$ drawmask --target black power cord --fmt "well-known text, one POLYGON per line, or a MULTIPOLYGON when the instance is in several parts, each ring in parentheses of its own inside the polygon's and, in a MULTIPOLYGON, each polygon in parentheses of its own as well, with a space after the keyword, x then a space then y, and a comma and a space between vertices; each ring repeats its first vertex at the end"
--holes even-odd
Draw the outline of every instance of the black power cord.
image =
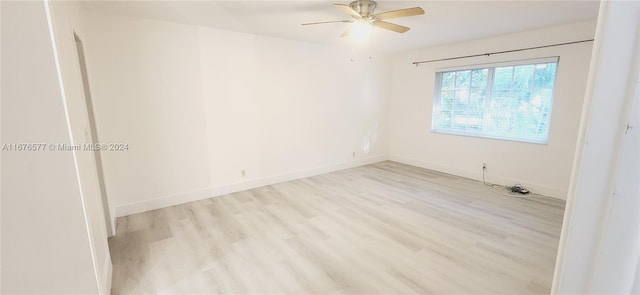
POLYGON ((522 185, 518 184, 513 185, 515 186, 507 187, 500 185, 489 183, 487 183, 485 178, 486 166, 483 165, 482 170, 482 176, 483 184, 493 191, 504 195, 513 197, 517 197, 517 194, 524 195, 530 194, 530 191, 525 188, 522 185), (508 191, 508 193, 499 192, 494 189, 496 187, 501 187, 508 191))
POLYGON ((517 184, 511 187, 508 187, 508 189, 510 189, 512 193, 516 193, 523 194, 525 195, 530 193, 530 191, 525 188, 521 185, 519 184, 517 184))

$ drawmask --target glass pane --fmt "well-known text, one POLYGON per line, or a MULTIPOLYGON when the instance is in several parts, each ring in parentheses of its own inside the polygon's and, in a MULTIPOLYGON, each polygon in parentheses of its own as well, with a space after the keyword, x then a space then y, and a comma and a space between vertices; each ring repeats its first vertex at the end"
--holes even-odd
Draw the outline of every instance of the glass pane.
POLYGON ((511 91, 509 90, 494 90, 492 94, 492 101, 499 102, 506 102, 511 101, 511 91))
POLYGON ((472 71, 472 78, 471 87, 474 88, 482 88, 482 89, 486 88, 488 72, 488 69, 477 69, 472 71))
POLYGON ((536 91, 532 93, 530 101, 532 103, 530 103, 533 109, 534 108, 538 110, 547 110, 551 109, 552 97, 552 90, 550 89, 537 89, 536 91))
POLYGON ((448 92, 443 92, 441 97, 440 104, 440 110, 446 111, 444 110, 450 110, 454 107, 453 98, 453 91, 446 91, 448 92))
POLYGON ((494 88, 501 89, 510 88, 511 86, 511 82, 513 70, 513 67, 500 67, 495 69, 495 71, 493 85, 494 88))
POLYGON ((442 91, 441 94, 441 100, 452 100, 453 98, 453 91, 442 91))
POLYGON ((544 64, 535 64, 535 79, 534 86, 541 88, 553 88, 555 78, 557 63, 548 63, 544 64))
POLYGON ((511 90, 511 95, 510 93, 511 100, 515 103, 528 103, 529 99, 530 99, 531 93, 529 89, 515 88, 511 90))
POLYGON ((466 70, 468 71, 462 71, 456 72, 456 89, 470 88, 470 77, 471 71, 466 70))
POLYGON ((442 73, 442 81, 441 86, 442 90, 452 90, 454 87, 454 83, 455 73, 453 72, 444 72, 446 73, 442 73))
POLYGON ((464 89, 462 90, 457 90, 455 93, 456 103, 465 103, 468 101, 469 97, 469 90, 464 89))
POLYGON ((515 88, 528 88, 532 87, 533 77, 534 72, 535 68, 535 65, 525 65, 523 66, 518 66, 514 67, 513 86, 515 88))
POLYGON ((471 92, 470 98, 473 100, 484 100, 486 96, 486 90, 484 89, 472 89, 471 92))
POLYGON ((453 91, 442 91, 441 95, 440 108, 442 110, 448 110, 452 108, 453 108, 453 91))
POLYGON ((443 128, 448 127, 450 127, 451 123, 451 113, 449 112, 444 111, 442 112, 441 113, 440 111, 438 123, 439 121, 439 127, 443 128))
POLYGON ((472 90, 470 95, 469 104, 469 108, 474 110, 481 111, 484 107, 485 95, 485 91, 483 90, 472 90))

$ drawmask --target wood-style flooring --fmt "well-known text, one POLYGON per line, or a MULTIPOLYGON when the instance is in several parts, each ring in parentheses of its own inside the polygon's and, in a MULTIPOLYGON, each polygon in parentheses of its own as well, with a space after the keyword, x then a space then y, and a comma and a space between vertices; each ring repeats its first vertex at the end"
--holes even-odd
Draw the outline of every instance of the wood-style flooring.
POLYGON ((112 294, 162 293, 201 294, 325 294, 329 293, 360 294, 549 294, 564 208, 564 201, 536 195, 526 199, 510 197, 491 191, 480 182, 388 161, 282 183, 120 218, 117 222, 117 233, 109 242, 113 265, 112 294))

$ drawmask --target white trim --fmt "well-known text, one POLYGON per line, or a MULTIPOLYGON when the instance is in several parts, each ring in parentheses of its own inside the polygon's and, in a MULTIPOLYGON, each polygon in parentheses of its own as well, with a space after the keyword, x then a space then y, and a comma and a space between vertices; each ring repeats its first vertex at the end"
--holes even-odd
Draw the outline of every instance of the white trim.
POLYGON ((103 284, 103 288, 102 289, 104 292, 99 293, 102 294, 107 294, 105 295, 111 294, 112 276, 112 263, 110 257, 110 255, 105 255, 105 261, 104 265, 105 271, 104 269, 102 274, 103 280, 102 279, 103 284))
MULTIPOLYGON (((400 163, 436 171, 472 179, 475 180, 482 181, 482 175, 481 171, 471 171, 425 161, 399 155, 390 155, 388 160, 400 163)), ((568 193, 566 189, 557 188, 525 181, 497 175, 491 175, 491 182, 500 185, 512 185, 515 183, 521 184, 534 193, 555 198, 558 199, 565 200, 568 193)))
POLYGON ((489 139, 510 141, 515 142, 529 144, 548 145, 548 136, 545 140, 538 141, 534 139, 525 137, 505 136, 504 137, 491 135, 491 134, 479 132, 474 132, 462 130, 454 129, 441 129, 432 124, 432 132, 438 134, 451 135, 473 137, 489 139))
MULTIPOLYGON (((115 236, 116 232, 116 216, 114 212, 116 210, 110 210, 110 222, 109 226, 111 227, 111 237, 115 236)), ((113 206, 109 205, 111 209, 113 206)))
MULTIPOLYGON (((72 146, 75 142, 73 136, 69 111, 60 62, 55 35, 55 31, 52 19, 50 4, 50 0, 43 0, 51 42, 58 80, 63 106, 70 143, 72 146)), ((97 267, 95 247, 93 243, 93 237, 87 214, 87 208, 83 191, 76 150, 72 150, 72 155, 81 202, 88 240, 97 288, 100 294, 104 294, 102 287, 97 267)))
POLYGON ((495 67, 515 66, 520 65, 540 64, 545 63, 559 63, 559 56, 553 56, 551 57, 535 58, 529 59, 513 60, 511 59, 506 61, 489 63, 477 64, 457 66, 437 68, 435 70, 436 73, 442 72, 446 72, 466 70, 471 70, 484 68, 495 67))
POLYGON ((116 218, 129 215, 181 204, 204 199, 220 196, 227 194, 292 180, 309 177, 331 172, 375 163, 385 161, 388 159, 387 155, 379 155, 357 160, 338 163, 307 169, 290 172, 277 175, 254 179, 227 185, 205 188, 189 192, 176 194, 143 201, 116 206, 114 211, 116 218))

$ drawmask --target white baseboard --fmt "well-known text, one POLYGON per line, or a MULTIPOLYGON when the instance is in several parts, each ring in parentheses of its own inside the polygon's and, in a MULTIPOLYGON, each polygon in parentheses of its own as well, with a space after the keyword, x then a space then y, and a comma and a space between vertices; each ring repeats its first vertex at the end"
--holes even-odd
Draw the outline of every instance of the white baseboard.
MULTIPOLYGON (((465 170, 453 167, 427 162, 412 158, 396 155, 390 155, 389 160, 396 162, 418 167, 455 175, 476 180, 482 181, 482 172, 465 170)), ((568 193, 568 190, 538 184, 519 179, 515 179, 498 175, 491 175, 491 182, 497 184, 506 186, 507 185, 512 185, 515 183, 521 184, 534 193, 559 199, 565 200, 568 193)))
MULTIPOLYGON (((339 163, 308 169, 291 172, 249 180, 227 185, 200 189, 189 192, 171 195, 143 201, 116 206, 113 213, 112 224, 115 234, 115 218, 120 217, 195 201, 218 196, 278 183, 317 175, 388 160, 423 168, 451 174, 476 180, 482 180, 482 174, 478 172, 460 169, 454 167, 446 166, 397 155, 381 155, 358 160, 339 163)), ((532 191, 539 194, 565 200, 568 191, 561 189, 502 176, 491 175, 491 182, 502 185, 509 185, 515 183, 521 183, 532 191)))
POLYGON ((290 172, 277 175, 264 177, 222 186, 199 189, 189 192, 171 195, 143 201, 116 206, 113 220, 115 224, 115 218, 129 215, 181 204, 223 195, 278 183, 317 175, 350 168, 385 161, 388 159, 387 155, 380 155, 357 160, 339 163, 308 169, 290 172))

